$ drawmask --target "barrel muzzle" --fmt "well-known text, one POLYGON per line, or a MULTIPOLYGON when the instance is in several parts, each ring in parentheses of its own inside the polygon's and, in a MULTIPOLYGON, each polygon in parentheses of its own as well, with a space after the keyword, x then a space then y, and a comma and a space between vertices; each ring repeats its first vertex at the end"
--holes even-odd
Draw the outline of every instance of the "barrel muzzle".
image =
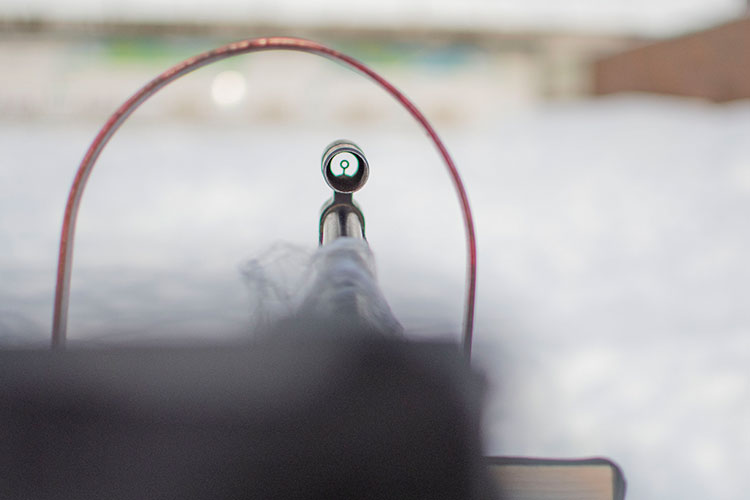
POLYGON ((364 217, 360 209, 353 201, 353 193, 363 187, 369 177, 369 165, 361 149, 351 141, 339 140, 330 144, 323 153, 321 165, 322 172, 327 184, 334 190, 333 198, 324 205, 321 214, 319 228, 319 243, 323 245, 341 237, 351 237, 365 240, 365 226, 364 217))

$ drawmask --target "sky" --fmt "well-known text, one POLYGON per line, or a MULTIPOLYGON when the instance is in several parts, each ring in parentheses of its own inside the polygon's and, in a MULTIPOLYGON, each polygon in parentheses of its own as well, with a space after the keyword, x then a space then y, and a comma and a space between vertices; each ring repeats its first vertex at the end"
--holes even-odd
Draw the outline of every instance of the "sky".
POLYGON ((745 0, 578 0, 574 1, 542 0, 467 0, 463 1, 433 0, 414 0, 407 2, 399 0, 370 0, 354 2, 339 0, 318 0, 314 2, 295 0, 217 0, 210 2, 198 0, 68 0, 4 0, 0 5, 0 16, 13 17, 20 16, 70 20, 165 20, 188 21, 202 20, 326 24, 391 26, 398 25, 499 28, 508 29, 566 29, 630 33, 659 36, 706 26, 741 14, 746 8, 745 0))

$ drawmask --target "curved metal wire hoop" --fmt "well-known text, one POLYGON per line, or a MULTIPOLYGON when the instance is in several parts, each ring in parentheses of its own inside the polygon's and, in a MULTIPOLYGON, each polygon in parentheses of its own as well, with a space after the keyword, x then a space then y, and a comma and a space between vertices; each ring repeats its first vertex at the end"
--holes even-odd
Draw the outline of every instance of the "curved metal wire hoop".
POLYGON ((473 219, 466 192, 459 174, 452 159, 435 131, 425 117, 407 97, 382 77, 354 58, 312 41, 288 37, 272 37, 251 39, 228 44, 213 50, 192 57, 172 67, 148 83, 121 105, 102 127, 87 151, 78 169, 68 196, 64 217, 60 242, 52 328, 52 349, 64 348, 66 337, 70 282, 76 221, 80 203, 86 183, 101 152, 111 137, 137 107, 162 88, 178 78, 201 67, 226 58, 247 53, 268 50, 290 50, 315 54, 338 61, 371 79, 399 102, 420 124, 436 146, 450 175, 460 201, 464 222, 467 246, 467 277, 463 324, 463 346, 468 357, 471 352, 476 283, 476 245, 473 219))

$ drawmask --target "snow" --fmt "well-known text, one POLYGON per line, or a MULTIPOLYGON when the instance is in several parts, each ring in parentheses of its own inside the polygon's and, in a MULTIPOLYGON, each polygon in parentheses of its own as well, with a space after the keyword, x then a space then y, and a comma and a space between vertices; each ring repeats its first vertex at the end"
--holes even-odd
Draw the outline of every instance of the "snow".
MULTIPOLYGON (((440 130, 464 177, 477 221, 479 269, 475 362, 487 371, 492 389, 486 417, 489 454, 573 457, 599 455, 611 457, 623 467, 629 484, 628 498, 743 499, 745 471, 750 467, 750 237, 750 103, 715 105, 683 99, 627 96, 579 101, 523 110, 488 121, 440 130)), ((279 240, 310 249, 316 245, 319 208, 329 195, 318 167, 324 145, 342 136, 362 146, 371 163, 371 182, 355 196, 363 210, 382 288, 397 318, 415 337, 439 334, 457 339, 463 298, 464 246, 460 215, 450 182, 423 133, 406 121, 383 127, 364 123, 343 129, 335 124, 170 123, 133 118, 104 152, 82 202, 73 275, 69 332, 74 342, 125 341, 153 336, 243 335, 249 323, 249 302, 241 277, 241 266, 279 240)), ((46 341, 50 324, 57 239, 67 190, 75 168, 99 124, 86 122, 0 120, 0 337, 4 345, 46 341)))

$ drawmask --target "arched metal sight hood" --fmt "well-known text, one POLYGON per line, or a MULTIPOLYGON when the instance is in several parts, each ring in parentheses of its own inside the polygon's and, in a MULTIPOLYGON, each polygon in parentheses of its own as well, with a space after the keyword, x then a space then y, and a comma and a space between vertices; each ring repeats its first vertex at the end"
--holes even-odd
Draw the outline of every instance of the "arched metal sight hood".
POLYGON ((463 216, 467 248, 466 267, 466 285, 462 341, 466 355, 470 357, 472 341, 476 283, 476 270, 477 260, 474 223, 465 188, 454 162, 434 129, 425 117, 406 96, 374 71, 355 59, 319 43, 303 39, 287 37, 271 37, 250 39, 228 44, 185 60, 156 77, 139 90, 117 109, 100 130, 87 151, 77 171, 67 200, 60 241, 52 329, 52 349, 64 349, 67 333, 67 321, 76 221, 79 207, 87 181, 101 152, 109 140, 129 116, 144 102, 161 89, 178 78, 196 69, 230 57, 253 52, 272 50, 290 50, 314 54, 332 59, 368 77, 400 103, 421 126, 433 142, 443 160, 457 193, 463 216))

